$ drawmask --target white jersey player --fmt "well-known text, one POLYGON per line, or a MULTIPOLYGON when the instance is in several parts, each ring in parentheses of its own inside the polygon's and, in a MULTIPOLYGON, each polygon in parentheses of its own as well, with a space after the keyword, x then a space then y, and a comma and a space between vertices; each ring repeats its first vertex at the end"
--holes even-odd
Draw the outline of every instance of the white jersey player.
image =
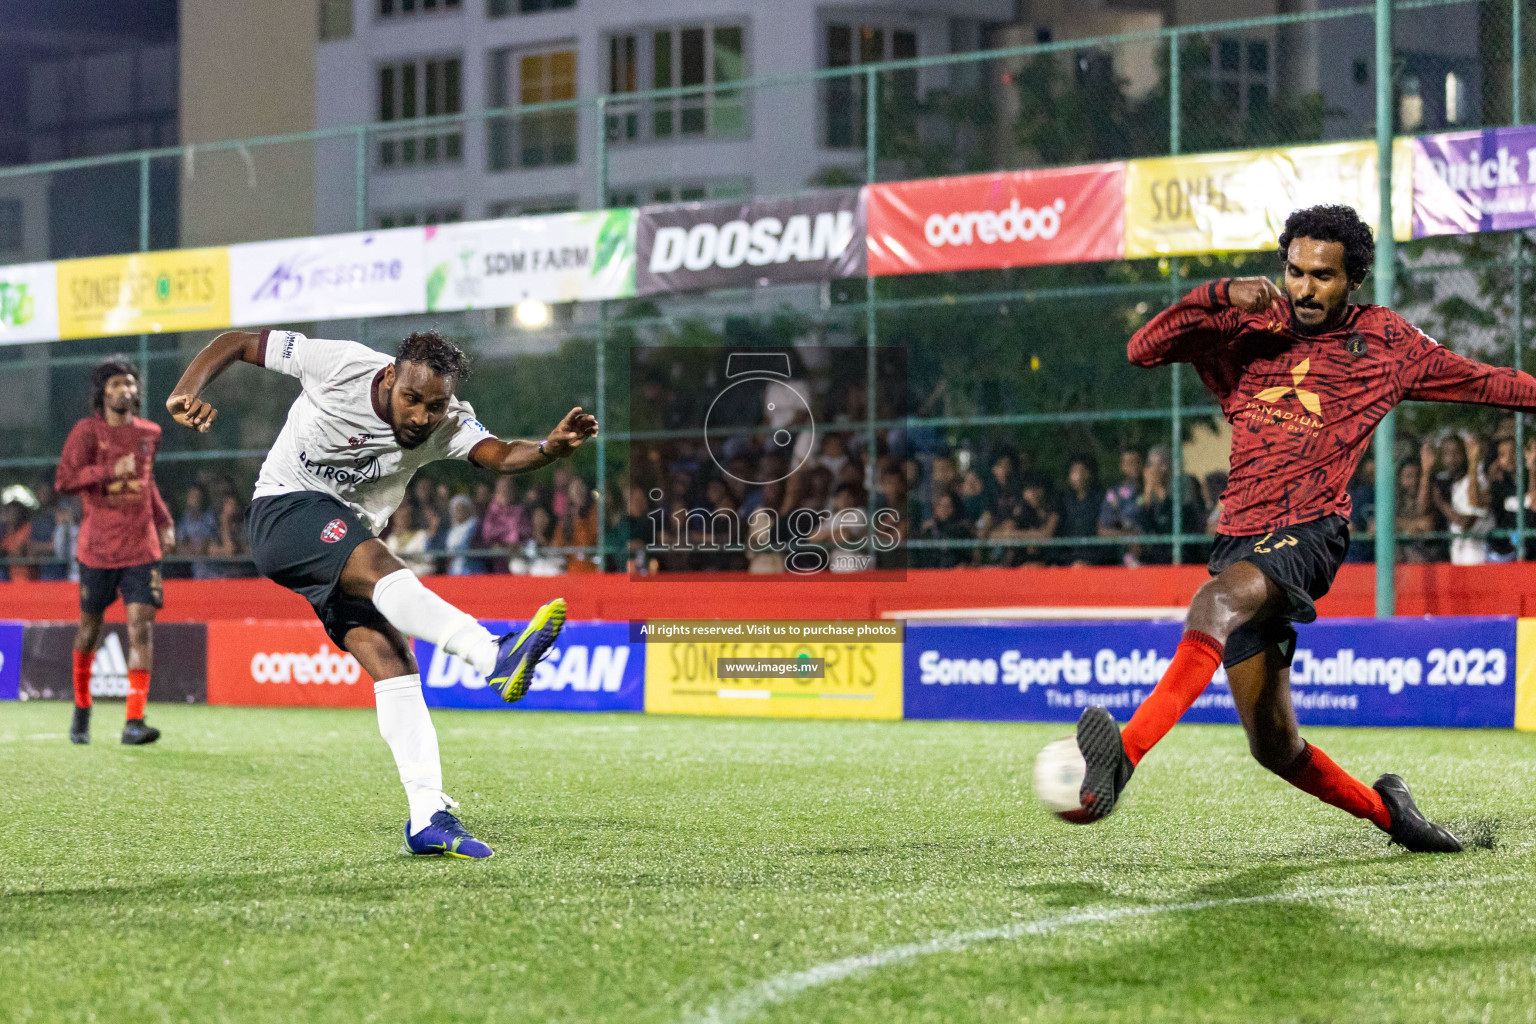
POLYGON ((538 610, 522 633, 498 638, 425 587, 377 538, 404 497, 411 477, 420 466, 440 459, 460 459, 505 474, 537 469, 570 455, 599 429, 595 417, 574 407, 543 441, 500 440, 453 393, 468 371, 463 352, 435 332, 416 332, 402 342, 393 358, 354 342, 312 339, 292 330, 222 333, 192 360, 166 404, 177 423, 206 432, 218 412, 198 395, 233 362, 244 361, 298 378, 303 388, 262 467, 246 520, 253 560, 261 574, 307 598, 334 642, 354 656, 374 680, 380 731, 392 750, 410 806, 405 845, 410 853, 489 858, 492 849, 469 834, 452 812, 458 805, 444 793, 436 734, 421 692, 419 672, 408 637, 424 639, 465 660, 510 702, 520 699, 565 622, 565 600, 556 598, 538 610))

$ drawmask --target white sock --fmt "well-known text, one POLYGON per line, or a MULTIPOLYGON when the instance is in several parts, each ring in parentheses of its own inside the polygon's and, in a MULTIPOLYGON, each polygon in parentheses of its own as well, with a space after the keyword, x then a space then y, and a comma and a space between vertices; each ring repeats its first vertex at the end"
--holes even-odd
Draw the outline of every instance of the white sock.
POLYGON ((498 651, 497 639, 470 615, 456 608, 424 586, 411 570, 402 569, 381 578, 375 585, 372 596, 373 603, 386 620, 406 635, 433 643, 450 653, 461 657, 483 676, 489 676, 494 666, 498 651))
POLYGON ((419 675, 413 674, 375 682, 376 706, 380 732, 391 750, 407 795, 410 813, 410 832, 413 836, 429 824, 433 813, 457 806, 442 790, 442 776, 437 738, 422 692, 419 675))

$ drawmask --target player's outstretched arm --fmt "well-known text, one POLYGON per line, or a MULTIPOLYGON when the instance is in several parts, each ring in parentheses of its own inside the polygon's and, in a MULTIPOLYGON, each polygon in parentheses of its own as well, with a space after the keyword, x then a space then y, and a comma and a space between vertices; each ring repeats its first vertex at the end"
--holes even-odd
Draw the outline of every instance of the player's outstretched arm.
POLYGON ((593 415, 576 406, 568 413, 543 441, 511 440, 489 438, 476 445, 469 455, 470 461, 479 466, 504 474, 513 474, 542 468, 561 458, 569 458, 586 440, 598 434, 598 423, 593 415))
POLYGON ((178 424, 204 432, 210 428, 217 414, 216 409, 198 397, 203 389, 237 360, 260 366, 265 364, 263 349, 267 332, 248 332, 232 331, 220 334, 192 359, 167 401, 166 407, 178 424))
POLYGON ((1198 286, 1177 303, 1162 311, 1132 336, 1127 349, 1129 361, 1137 366, 1150 367, 1192 360, 1222 344, 1236 326, 1238 313, 1261 313, 1284 299, 1278 286, 1266 277, 1250 277, 1218 280, 1198 286))
POLYGON ((1424 335, 1400 316, 1401 327, 1417 342, 1400 362, 1403 387, 1403 400, 1481 404, 1528 412, 1536 411, 1536 378, 1511 368, 1490 366, 1453 352, 1424 335))

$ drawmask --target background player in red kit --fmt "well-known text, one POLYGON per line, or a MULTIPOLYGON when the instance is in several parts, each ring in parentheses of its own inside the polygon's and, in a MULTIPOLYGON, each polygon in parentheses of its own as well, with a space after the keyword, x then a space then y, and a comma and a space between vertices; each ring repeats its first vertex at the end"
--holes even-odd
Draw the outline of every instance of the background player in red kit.
POLYGON ((154 482, 151 469, 161 436, 161 427, 138 416, 139 391, 135 368, 118 358, 99 365, 92 375, 92 416, 79 421, 68 436, 56 474, 56 491, 82 495, 83 518, 78 537, 81 616, 73 651, 74 716, 69 738, 75 743, 89 743, 91 658, 102 633, 104 611, 121 595, 125 603, 129 646, 126 721, 121 738, 123 744, 147 744, 159 738, 160 732, 144 722, 144 709, 149 687, 154 616, 163 603, 160 565, 163 550, 174 546, 173 520, 154 482))
POLYGON ((1350 207, 1318 206, 1292 213, 1278 242, 1284 266, 1284 293, 1265 277, 1223 280, 1201 285, 1134 334, 1127 349, 1132 363, 1146 367, 1189 361, 1220 402, 1233 429, 1231 468, 1207 582, 1191 601, 1184 636, 1164 677, 1121 732, 1105 708, 1089 708, 1080 719, 1077 739, 1088 769, 1080 797, 1088 819, 1109 814, 1137 764, 1207 688, 1219 664, 1226 664, 1231 692, 1255 759, 1289 783, 1386 830, 1394 841, 1415 852, 1457 852, 1462 846, 1449 831, 1424 819, 1400 777, 1387 773, 1369 788, 1301 738, 1290 695, 1289 668, 1297 635, 1292 625, 1316 619, 1315 601, 1327 592, 1348 548, 1349 481, 1376 425, 1386 412, 1402 400, 1465 402, 1536 411, 1536 379, 1510 369, 1490 367, 1448 351, 1388 308, 1349 302, 1372 268, 1373 234, 1350 207))

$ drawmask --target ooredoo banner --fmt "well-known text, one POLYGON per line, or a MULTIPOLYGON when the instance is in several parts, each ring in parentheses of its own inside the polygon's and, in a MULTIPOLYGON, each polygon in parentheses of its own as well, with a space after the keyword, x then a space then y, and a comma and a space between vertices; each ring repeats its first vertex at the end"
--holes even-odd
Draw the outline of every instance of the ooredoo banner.
POLYGON ((372 681, 353 656, 337 648, 318 621, 217 621, 207 625, 207 691, 209 704, 279 706, 371 707, 375 704, 372 681))
POLYGON ((643 207, 637 213, 636 294, 819 281, 865 274, 862 210, 859 189, 838 189, 789 198, 681 204, 643 207))
MULTIPOLYGON (((1127 162, 1125 255, 1130 258, 1265 249, 1275 246, 1287 217, 1297 209, 1325 202, 1353 206, 1373 228, 1380 214, 1376 146, 1371 141, 1342 143, 1136 160, 1127 162)), ((1393 148, 1393 236, 1402 241, 1410 238, 1413 150, 1409 139, 1398 139, 1393 148)))
POLYGON ((871 185, 866 190, 868 270, 873 276, 985 269, 1117 259, 1124 254, 1125 165, 1115 163, 1083 167, 974 175, 871 185))
MULTIPOLYGON (((1089 622, 968 624, 908 624, 905 671, 905 717, 1074 722, 1088 705, 1105 706, 1123 723, 1152 691, 1174 654, 1184 626, 1177 622, 1089 622)), ((1515 707, 1515 618, 1454 617, 1429 619, 1327 619, 1302 627, 1290 675, 1293 705, 1302 724, 1351 726, 1512 727, 1515 707)), ((1237 716, 1224 671, 1218 670, 1215 681, 1183 718, 1189 722, 1236 723, 1237 716)))
POLYGON ((428 311, 508 307, 526 300, 557 302, 622 298, 635 295, 635 209, 627 208, 426 227, 425 234, 427 271, 426 302, 428 311))
POLYGON ((406 228, 242 244, 229 247, 229 323, 234 326, 265 325, 353 317, 417 313, 426 310, 426 259, 423 227, 406 228))
POLYGON ((1522 229, 1536 226, 1536 127, 1525 126, 1423 136, 1414 139, 1413 237, 1522 229))
MULTIPOLYGON (((644 702, 644 649, 630 646, 626 623, 568 622, 557 643, 537 667, 525 697, 514 704, 507 704, 469 664, 425 641, 415 640, 415 650, 422 674, 424 696, 429 707, 531 710, 610 711, 643 711, 644 702)), ((525 622, 483 622, 496 635, 524 627, 525 622)))
POLYGON ((52 263, 33 263, 0 268, 0 345, 53 340, 58 338, 59 327, 56 265, 52 263))

